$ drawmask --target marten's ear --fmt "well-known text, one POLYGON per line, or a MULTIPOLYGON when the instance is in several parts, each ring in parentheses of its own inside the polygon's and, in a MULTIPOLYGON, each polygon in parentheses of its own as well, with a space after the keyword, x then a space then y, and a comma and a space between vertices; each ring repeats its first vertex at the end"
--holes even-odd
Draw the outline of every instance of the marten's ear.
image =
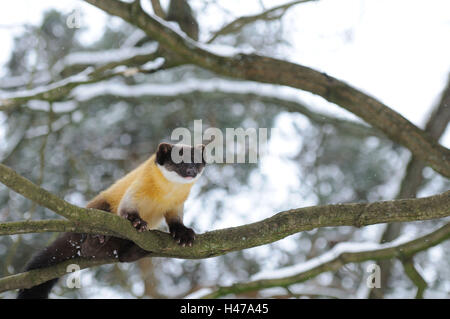
POLYGON ((170 158, 173 145, 168 143, 160 143, 158 146, 158 148, 156 154, 156 161, 159 165, 163 165, 166 160, 170 158))

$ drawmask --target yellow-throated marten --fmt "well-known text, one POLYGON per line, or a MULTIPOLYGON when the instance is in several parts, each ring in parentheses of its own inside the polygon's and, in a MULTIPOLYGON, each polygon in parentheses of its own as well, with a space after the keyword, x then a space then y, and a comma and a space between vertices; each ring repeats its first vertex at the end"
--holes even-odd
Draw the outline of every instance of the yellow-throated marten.
MULTIPOLYGON (((183 206, 195 181, 199 178, 203 171, 205 165, 204 152, 204 145, 191 146, 175 144, 160 143, 156 152, 146 161, 97 196, 87 204, 87 208, 94 208, 114 213, 129 220, 138 231, 143 231, 157 227, 164 217, 168 225, 170 233, 179 244, 185 246, 192 246, 195 236, 194 230, 183 225, 183 206)), ((26 271, 50 266, 72 258, 81 256, 91 258, 113 257, 122 262, 131 262, 143 257, 149 253, 128 240, 108 236, 70 233, 64 233, 49 246, 35 256, 26 267, 26 271)), ((19 290, 18 298, 22 299, 35 298, 47 298, 51 289, 58 279, 54 279, 28 289, 19 290)))

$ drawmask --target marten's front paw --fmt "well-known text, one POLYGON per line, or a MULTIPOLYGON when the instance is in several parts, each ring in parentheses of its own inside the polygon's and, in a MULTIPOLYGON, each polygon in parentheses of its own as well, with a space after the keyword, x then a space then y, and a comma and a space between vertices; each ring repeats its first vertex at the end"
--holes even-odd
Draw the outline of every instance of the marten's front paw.
POLYGON ((132 212, 130 213, 124 213, 123 216, 131 222, 134 228, 136 228, 137 231, 142 232, 148 230, 148 226, 146 222, 142 219, 140 217, 138 213, 136 212, 132 212))
POLYGON ((170 228, 170 233, 178 244, 184 247, 185 246, 192 246, 195 238, 195 232, 190 228, 184 226, 184 225, 180 223, 176 223, 171 225, 170 224, 169 230, 170 228))

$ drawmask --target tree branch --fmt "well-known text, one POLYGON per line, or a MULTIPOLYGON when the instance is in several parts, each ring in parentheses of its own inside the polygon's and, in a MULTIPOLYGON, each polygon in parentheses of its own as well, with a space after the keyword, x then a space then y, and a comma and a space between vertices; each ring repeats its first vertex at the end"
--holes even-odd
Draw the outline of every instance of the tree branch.
MULTIPOLYGON (((450 120, 450 73, 449 75, 447 84, 442 94, 439 102, 430 116, 425 127, 425 131, 434 139, 438 141, 444 132, 450 120)), ((423 162, 414 156, 413 155, 408 164, 404 179, 402 181, 399 193, 398 192, 397 198, 410 198, 415 197, 423 181, 423 177, 422 172, 425 166, 423 162)))
MULTIPOLYGON (((287 287, 294 284, 304 282, 313 278, 324 272, 336 271, 348 263, 359 263, 370 260, 381 260, 400 257, 406 260, 415 254, 431 247, 437 245, 450 238, 450 223, 429 234, 415 239, 406 243, 396 244, 372 245, 377 248, 358 250, 362 243, 355 243, 354 247, 348 243, 339 244, 332 250, 323 255, 310 260, 302 264, 295 266, 277 270, 278 273, 282 275, 278 278, 264 279, 265 275, 254 275, 259 279, 244 283, 239 283, 229 286, 216 288, 216 290, 202 297, 203 298, 216 298, 230 294, 235 294, 275 287, 287 287), (295 273, 286 277, 285 273, 295 273), (296 271, 296 267, 302 270, 296 271)), ((426 286, 417 275, 414 268, 411 268, 411 264, 407 264, 409 277, 414 277, 414 281, 419 287, 418 296, 426 286)))
POLYGON ((85 225, 78 223, 70 221, 58 219, 52 220, 44 220, 30 221, 32 220, 23 221, 0 223, 0 236, 8 235, 21 234, 32 233, 55 232, 66 232, 87 233, 94 234, 113 235, 113 233, 106 230, 102 228, 96 228, 89 225, 85 225))
POLYGON ((157 16, 163 19, 165 19, 165 14, 164 10, 163 10, 159 0, 151 0, 151 3, 154 11, 157 16))
POLYGON ((146 66, 128 68, 124 65, 133 65, 147 61, 148 58, 155 57, 155 54, 150 54, 146 55, 139 55, 119 61, 112 62, 94 69, 90 67, 79 73, 73 76, 68 77, 60 81, 44 86, 35 88, 30 90, 15 92, 1 92, 0 101, 0 111, 5 110, 10 110, 27 101, 35 99, 50 101, 56 101, 64 99, 74 88, 82 85, 89 84, 105 80, 117 76, 129 76, 138 73, 152 73, 165 68, 169 67, 161 57, 156 58, 153 66, 146 67, 146 66))
POLYGON ((119 49, 112 49, 92 52, 92 51, 73 52, 67 55, 56 63, 53 67, 50 73, 47 71, 38 71, 34 76, 33 83, 29 83, 29 75, 25 74, 18 76, 14 76, 0 79, 0 88, 9 91, 16 89, 32 86, 44 86, 50 82, 54 81, 53 75, 57 75, 65 78, 81 72, 89 67, 98 67, 98 73, 108 70, 120 65, 126 65, 130 67, 139 65, 155 59, 161 56, 157 44, 154 42, 140 47, 123 47, 119 49))
POLYGON ((152 42, 141 47, 124 47, 117 49, 112 49, 94 52, 88 51, 75 52, 67 55, 54 66, 54 72, 65 77, 79 72, 89 67, 96 67, 96 75, 122 65, 130 67, 138 66, 155 59, 161 56, 157 43, 152 42))
POLYGON ((405 272, 410 279, 417 287, 417 292, 415 298, 417 299, 421 299, 423 298, 423 294, 428 285, 424 279, 418 271, 414 265, 413 258, 413 256, 408 256, 408 258, 404 258, 402 261, 403 266, 405 272))
POLYGON ((288 9, 298 4, 314 1, 317 0, 298 0, 283 4, 254 15, 242 16, 238 18, 227 24, 214 33, 213 35, 206 43, 211 43, 217 39, 218 37, 233 33, 239 32, 243 28, 248 25, 255 22, 260 20, 267 21, 271 21, 279 19, 285 14, 288 9))
POLYGON ((0 279, 0 293, 6 291, 15 289, 30 288, 38 284, 67 274, 67 268, 69 265, 76 264, 82 269, 115 262, 115 259, 91 259, 75 258, 47 268, 42 268, 1 278, 0 279))
POLYGON ((107 12, 120 17, 141 29, 165 47, 183 58, 187 63, 191 63, 225 76, 253 81, 283 85, 307 91, 320 96, 333 103, 337 104, 365 120, 368 123, 384 132, 392 140, 406 147, 418 158, 425 162, 438 172, 445 176, 450 177, 450 150, 442 146, 420 129, 399 114, 377 100, 348 85, 342 81, 304 66, 273 58, 251 54, 220 55, 212 52, 209 47, 196 42, 171 28, 169 24, 156 16, 152 16, 144 12, 137 1, 131 4, 115 0, 84 0, 107 12))
MULTIPOLYGON (((428 120, 425 129, 432 137, 438 141, 444 132, 450 120, 450 73, 447 84, 442 94, 439 102, 437 106, 433 111, 428 120)), ((415 198, 424 180, 422 172, 425 167, 423 162, 414 156, 412 156, 409 161, 396 198, 415 198)), ((389 287, 388 283, 391 277, 391 273, 393 265, 391 260, 386 260, 379 263, 383 274, 381 281, 381 288, 371 290, 369 294, 369 298, 382 298, 389 287)), ((398 223, 392 223, 387 225, 381 237, 380 243, 389 242, 400 236, 402 225, 398 223)))
MULTIPOLYGON (((264 220, 251 224, 209 232, 197 236, 195 244, 191 247, 181 247, 175 243, 169 234, 159 231, 137 232, 128 221, 116 215, 93 209, 86 209, 75 206, 61 199, 23 177, 4 165, 0 163, 0 181, 13 190, 42 206, 50 209, 74 222, 77 227, 76 231, 98 232, 106 232, 110 235, 129 239, 144 249, 150 252, 149 257, 168 257, 192 259, 206 258, 225 254, 230 252, 267 244, 281 239, 295 233, 320 227, 339 226, 362 226, 395 221, 403 221, 426 220, 450 216, 450 191, 426 198, 367 203, 329 205, 300 208, 282 212, 264 220)), ((46 227, 59 231, 74 224, 47 222, 46 227)), ((35 284, 60 276, 60 272, 54 272, 52 278, 40 276, 36 280, 35 284)), ((94 260, 96 265, 100 261, 94 260)), ((85 265, 90 265, 87 260, 85 265)))
POLYGON ((169 5, 168 12, 166 16, 166 21, 172 21, 176 22, 182 31, 186 33, 189 37, 197 41, 199 34, 199 26, 197 21, 194 16, 191 8, 187 0, 171 0, 169 5))
POLYGON ((165 233, 155 231, 143 233, 138 233, 128 222, 116 215, 93 209, 84 209, 71 204, 61 199, 23 177, 4 165, 0 163, 0 181, 13 190, 41 205, 79 224, 84 223, 97 229, 103 229, 117 236, 130 239, 146 250, 163 254, 168 257, 191 258, 204 258, 219 255, 228 252, 267 244, 301 231, 322 227, 335 226, 354 226, 358 227, 380 223, 396 221, 409 221, 435 219, 450 216, 450 191, 441 194, 419 199, 410 199, 369 203, 341 204, 300 208, 282 212, 259 222, 223 230, 218 230, 200 235, 193 248, 178 247, 165 233))

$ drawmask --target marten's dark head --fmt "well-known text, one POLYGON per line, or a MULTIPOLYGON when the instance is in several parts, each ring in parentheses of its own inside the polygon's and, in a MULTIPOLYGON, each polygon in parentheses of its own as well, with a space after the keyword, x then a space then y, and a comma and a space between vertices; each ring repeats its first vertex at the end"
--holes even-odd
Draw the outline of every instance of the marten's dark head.
POLYGON ((199 178, 202 173, 206 163, 205 161, 204 154, 205 145, 201 144, 194 147, 188 145, 178 144, 161 143, 158 147, 155 160, 158 167, 166 179, 175 183, 193 183, 199 178))

